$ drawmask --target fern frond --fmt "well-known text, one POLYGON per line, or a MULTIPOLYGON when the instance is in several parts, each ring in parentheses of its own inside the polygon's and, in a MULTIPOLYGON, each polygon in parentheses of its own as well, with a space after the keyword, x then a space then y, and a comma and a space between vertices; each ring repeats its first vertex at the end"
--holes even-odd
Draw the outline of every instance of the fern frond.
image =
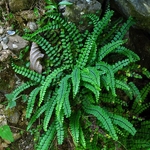
POLYGON ((142 71, 142 72, 149 80, 150 76, 150 71, 149 71, 145 68, 143 66, 142 71))
POLYGON ((94 40, 94 37, 93 39, 91 35, 90 34, 88 38, 87 36, 87 40, 85 42, 85 46, 81 49, 81 53, 79 54, 79 58, 78 58, 76 66, 82 69, 85 67, 88 61, 90 52, 91 52, 93 47, 95 47, 95 43, 96 44, 94 40))
POLYGON ((65 96, 69 96, 69 93, 66 92, 70 92, 68 89, 68 80, 70 77, 70 75, 65 76, 60 82, 60 85, 58 86, 60 86, 58 90, 56 100, 55 101, 57 102, 56 109, 56 114, 57 120, 61 121, 59 120, 60 118, 59 119, 61 111, 62 110, 63 104, 66 99, 68 99, 70 98, 65 96))
POLYGON ((51 86, 50 85, 53 79, 56 78, 56 77, 58 74, 66 69, 68 69, 68 66, 63 66, 63 67, 55 69, 54 71, 47 76, 45 80, 42 84, 40 92, 40 97, 38 106, 39 105, 40 106, 44 98, 47 88, 51 86))
POLYGON ((75 67, 73 70, 73 71, 71 75, 72 82, 73 86, 73 96, 75 97, 78 91, 79 91, 79 87, 80 85, 79 86, 80 82, 80 68, 75 67))
POLYGON ((113 71, 112 66, 111 66, 108 64, 104 62, 100 62, 96 64, 96 68, 101 70, 101 71, 105 72, 106 75, 103 75, 103 79, 105 80, 107 85, 106 85, 106 89, 109 89, 107 87, 110 87, 111 90, 113 95, 116 96, 115 85, 115 80, 113 71))
POLYGON ((87 102, 83 102, 83 106, 84 110, 86 113, 91 114, 97 118, 103 126, 109 133, 114 140, 117 140, 118 138, 114 128, 113 124, 111 120, 105 111, 101 107, 92 105, 87 102))
POLYGON ((132 17, 128 17, 130 18, 126 21, 128 22, 126 22, 122 25, 120 29, 116 34, 113 39, 113 41, 122 40, 125 35, 131 26, 135 23, 132 17))
POLYGON ((133 126, 133 124, 132 124, 126 119, 118 115, 114 114, 112 115, 110 115, 112 120, 113 120, 113 123, 119 126, 124 129, 128 132, 133 135, 135 135, 136 131, 136 130, 133 126))
POLYGON ((9 94, 5 94, 6 97, 8 101, 8 107, 7 105, 6 109, 11 108, 15 106, 16 106, 16 101, 18 98, 19 94, 28 88, 37 84, 33 82, 28 81, 30 82, 28 82, 24 83, 15 89, 12 93, 9 94))
POLYGON ((69 84, 68 83, 68 88, 66 93, 66 97, 64 102, 63 105, 64 115, 65 113, 66 118, 69 118, 71 115, 71 108, 69 98, 69 94, 71 89, 71 85, 69 84))
POLYGON ((93 33, 92 33, 95 39, 97 40, 98 36, 102 33, 103 29, 107 26, 114 12, 110 10, 106 11, 106 12, 104 16, 97 24, 94 29, 93 33))
POLYGON ((38 94, 40 90, 40 87, 35 88, 30 94, 27 102, 26 116, 26 118, 30 118, 34 105, 36 98, 36 97, 38 94))
POLYGON ((34 115, 32 116, 28 124, 27 129, 28 130, 29 130, 34 122, 39 118, 42 113, 44 113, 45 109, 46 110, 48 103, 49 102, 46 103, 35 111, 34 115))
POLYGON ((38 143, 36 150, 48 150, 50 145, 51 145, 52 142, 55 136, 56 131, 55 122, 53 122, 50 126, 48 130, 47 130, 45 134, 44 132, 38 143))
POLYGON ((96 88, 99 92, 100 90, 100 76, 102 72, 98 71, 96 68, 92 67, 86 67, 88 68, 84 68, 81 72, 81 77, 82 81, 88 82, 89 83, 95 87, 95 90, 96 88))
POLYGON ((84 18, 89 18, 92 22, 95 28, 97 24, 99 21, 100 21, 98 16, 97 16, 94 14, 88 14, 81 16, 84 18))
POLYGON ((142 100, 141 95, 139 90, 133 82, 131 82, 127 85, 129 85, 135 99, 133 105, 132 104, 132 109, 133 113, 136 108, 137 107, 140 105, 141 105, 142 100))
POLYGON ((12 67, 15 72, 24 76, 25 77, 26 77, 35 82, 40 83, 43 81, 44 81, 45 77, 38 73, 28 69, 27 68, 18 66, 13 63, 12 62, 12 67))
POLYGON ((149 83, 145 85, 143 89, 140 91, 141 95, 142 101, 144 101, 150 91, 150 81, 149 83))
POLYGON ((116 62, 116 63, 112 65, 113 71, 115 73, 120 70, 124 67, 130 64, 131 63, 129 59, 124 59, 124 60, 116 62))
POLYGON ((44 131, 47 131, 48 124, 50 120, 55 107, 57 101, 56 100, 57 94, 54 92, 53 96, 50 98, 49 99, 47 103, 47 107, 45 111, 45 115, 43 123, 43 127, 44 131))
POLYGON ((83 131, 80 125, 79 128, 79 141, 83 147, 85 150, 86 148, 86 142, 83 131))
POLYGON ((71 131, 71 133, 75 146, 77 146, 79 141, 79 123, 80 125, 79 120, 81 116, 81 111, 79 111, 74 113, 73 113, 70 118, 70 123, 69 124, 71 131))
POLYGON ((139 56, 132 51, 123 46, 119 46, 118 48, 113 51, 113 52, 121 54, 127 57, 130 61, 130 62, 134 62, 140 60, 139 56))
POLYGON ((118 41, 110 43, 109 43, 101 48, 100 49, 99 51, 98 49, 98 62, 102 60, 104 57, 117 48, 121 45, 125 43, 126 42, 122 40, 118 40, 118 41))
POLYGON ((83 85, 85 87, 91 91, 92 91, 95 96, 96 102, 98 102, 100 93, 100 90, 97 90, 95 86, 94 86, 89 83, 84 82, 83 85))
POLYGON ((62 121, 58 121, 56 118, 55 122, 57 134, 57 136, 58 143, 60 146, 63 142, 64 138, 64 133, 63 122, 62 121))
POLYGON ((116 78, 115 83, 116 88, 121 88, 119 89, 125 90, 130 92, 130 88, 127 83, 120 81, 122 80, 117 80, 116 78))

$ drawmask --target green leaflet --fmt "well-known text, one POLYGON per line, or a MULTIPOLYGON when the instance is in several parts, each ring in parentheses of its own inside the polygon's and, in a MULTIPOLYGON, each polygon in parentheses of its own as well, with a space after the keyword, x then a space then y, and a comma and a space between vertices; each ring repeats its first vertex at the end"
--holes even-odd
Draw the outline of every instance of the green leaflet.
POLYGON ((121 54, 127 57, 130 61, 131 62, 135 62, 139 60, 140 60, 139 56, 132 51, 123 46, 119 46, 118 48, 113 51, 113 52, 121 54))
POLYGON ((130 122, 126 119, 118 115, 114 114, 112 115, 110 115, 113 122, 115 124, 126 130, 128 132, 133 135, 135 135, 136 131, 136 130, 130 122))
POLYGON ((120 80, 115 80, 115 84, 116 88, 121 88, 119 89, 125 90, 130 92, 130 88, 127 83, 123 82, 120 80))
POLYGON ((14 138, 10 128, 8 125, 1 125, 0 128, 0 136, 1 138, 10 142, 13 142, 14 140, 14 138))
POLYGON ((36 98, 36 97, 40 90, 40 87, 35 88, 31 93, 30 93, 27 104, 26 114, 26 118, 30 118, 34 105, 36 98))
POLYGON ((65 96, 65 100, 63 104, 63 107, 64 113, 67 119, 68 118, 69 118, 71 114, 71 108, 69 100, 70 100, 69 97, 70 92, 71 88, 71 86, 72 85, 68 84, 68 88, 65 94, 67 94, 65 96))
POLYGON ((89 83, 84 82, 83 85, 85 87, 94 93, 96 101, 97 102, 98 102, 100 93, 100 90, 98 90, 94 87, 96 86, 94 86, 89 83))
POLYGON ((138 106, 139 105, 141 105, 142 100, 141 95, 139 90, 133 82, 131 82, 128 84, 130 88, 132 91, 133 95, 135 99, 133 104, 132 107, 132 108, 133 113, 138 106))
POLYGON ((16 100, 18 99, 18 95, 25 90, 30 87, 36 84, 34 83, 33 83, 29 81, 29 82, 24 83, 17 88, 11 93, 9 94, 5 94, 5 95, 8 100, 8 107, 7 105, 6 109, 11 108, 15 106, 16 106, 16 100))
POLYGON ((113 72, 115 73, 120 70, 124 67, 130 64, 131 63, 129 59, 124 59, 124 60, 116 62, 113 66, 112 64, 113 72))
POLYGON ((24 76, 25 77, 26 77, 35 82, 40 83, 46 78, 40 74, 28 69, 27 68, 18 66, 13 63, 12 62, 12 66, 15 72, 24 76))
POLYGON ((87 102, 83 102, 83 107, 86 113, 91 114, 97 118, 102 124, 104 128, 108 131, 111 137, 115 140, 119 139, 118 138, 114 128, 113 124, 111 120, 105 111, 101 107, 90 104, 87 102))
POLYGON ((101 71, 100 73, 96 68, 92 67, 87 67, 89 68, 84 68, 81 72, 81 77, 82 81, 87 82, 94 86, 96 90, 99 90, 100 92, 100 75, 101 71))
POLYGON ((43 127, 44 131, 47 131, 49 120, 50 122, 51 117, 57 102, 56 100, 57 94, 54 92, 53 96, 50 98, 49 99, 47 103, 47 107, 45 111, 45 115, 43 123, 43 127))
POLYGON ((44 113, 45 109, 46 110, 48 103, 49 102, 46 103, 38 109, 37 109, 35 113, 31 118, 28 124, 27 129, 28 131, 30 129, 32 125, 36 120, 37 119, 38 119, 41 114, 44 113))
POLYGON ((99 56, 98 61, 100 61, 107 55, 115 49, 121 45, 125 43, 126 42, 122 40, 118 40, 118 41, 110 43, 109 43, 101 48, 100 49, 98 53, 98 58, 99 56))
POLYGON ((84 149, 86 149, 86 142, 83 131, 80 125, 79 127, 79 140, 84 149))
POLYGON ((109 88, 110 86, 111 91, 112 89, 112 93, 115 97, 116 96, 115 85, 115 79, 113 71, 112 66, 111 66, 108 64, 104 62, 100 62, 96 64, 96 68, 101 70, 101 71, 105 72, 106 75, 104 75, 105 77, 104 78, 106 81, 107 85, 106 90, 108 86, 109 88))
POLYGON ((48 150, 50 145, 52 142, 55 136, 56 131, 55 122, 53 122, 48 129, 46 133, 44 133, 40 139, 38 144, 36 150, 48 150))
POLYGON ((64 137, 64 133, 63 122, 62 121, 58 121, 57 118, 55 122, 56 127, 57 135, 58 144, 61 145, 63 143, 64 137))
POLYGON ((40 91, 40 95, 39 104, 38 105, 40 106, 44 98, 47 88, 51 86, 50 85, 52 81, 52 79, 54 79, 59 73, 68 68, 68 66, 64 66, 66 67, 62 67, 55 70, 50 74, 46 77, 45 81, 42 83, 42 86, 40 91))
POLYGON ((58 90, 57 96, 55 101, 57 102, 56 109, 56 114, 58 121, 60 116, 60 115, 63 105, 63 104, 66 99, 70 99, 68 98, 69 94, 66 92, 70 92, 68 89, 68 79, 70 78, 69 74, 68 76, 65 76, 60 82, 60 86, 58 90))
POLYGON ((70 118, 70 124, 69 125, 71 130, 71 134, 75 145, 77 146, 79 141, 79 123, 80 125, 79 120, 81 116, 81 111, 77 111, 79 112, 72 113, 71 117, 70 118))
POLYGON ((71 77, 72 80, 73 88, 73 96, 75 97, 79 89, 80 79, 80 68, 76 67, 73 69, 73 71, 71 75, 72 79, 71 77))
POLYGON ((125 23, 121 26, 120 31, 117 32, 112 41, 115 41, 123 39, 123 38, 131 26, 135 23, 132 17, 129 17, 129 18, 126 23, 125 23))

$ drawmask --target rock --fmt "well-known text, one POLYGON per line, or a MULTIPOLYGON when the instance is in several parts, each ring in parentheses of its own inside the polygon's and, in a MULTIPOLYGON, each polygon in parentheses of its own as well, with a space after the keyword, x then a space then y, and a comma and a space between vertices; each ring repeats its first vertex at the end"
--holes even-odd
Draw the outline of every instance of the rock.
POLYGON ((19 114, 17 111, 13 111, 15 112, 12 112, 8 119, 9 122, 13 124, 17 124, 19 120, 20 115, 19 114))
POLYGON ((3 47, 1 43, 0 44, 0 52, 3 48, 3 47))
POLYGON ((110 2, 112 2, 111 4, 113 7, 114 8, 120 12, 125 16, 128 18, 130 16, 134 17, 137 21, 136 25, 137 25, 138 28, 146 30, 149 32, 150 32, 150 1, 148 0, 113 0, 110 2))
POLYGON ((10 35, 15 35, 16 32, 12 30, 7 30, 7 34, 10 35))
POLYGON ((24 40, 21 36, 17 35, 13 35, 15 36, 9 36, 9 40, 8 44, 7 44, 9 49, 12 50, 20 50, 24 48, 28 45, 28 41, 24 40))
POLYGON ((1 46, 2 44, 3 50, 4 50, 8 49, 8 45, 5 44, 4 41, 1 41, 1 46))
POLYGON ((7 125, 7 120, 4 110, 6 109, 2 106, 4 105, 1 105, 0 110, 0 126, 5 125, 7 125))
POLYGON ((130 49, 131 49, 137 54, 140 56, 140 62, 141 66, 146 67, 149 71, 150 69, 149 61, 150 59, 150 38, 148 33, 143 31, 143 30, 136 29, 132 28, 132 30, 131 28, 129 33, 130 41, 130 49))
POLYGON ((4 33, 4 29, 1 25, 0 27, 0 34, 3 34, 4 33))
POLYGON ((32 31, 34 31, 38 28, 36 23, 35 22, 31 22, 31 21, 27 23, 27 27, 32 31))
POLYGON ((9 9, 10 7, 11 12, 16 12, 24 10, 30 9, 33 5, 34 0, 8 0, 9 4, 9 9))
POLYGON ((8 42, 9 41, 8 36, 4 36, 6 37, 2 38, 3 41, 6 45, 8 42))
POLYGON ((9 56, 12 56, 12 52, 9 50, 3 50, 1 51, 0 52, 0 62, 3 62, 7 60, 9 56))
MULTIPOLYGON (((97 0, 69 0, 69 2, 74 3, 70 6, 65 6, 65 9, 64 6, 60 6, 62 7, 59 9, 63 9, 64 12, 63 13, 62 12, 63 16, 67 17, 70 21, 77 23, 76 24, 80 23, 78 22, 84 19, 81 19, 81 16, 84 14, 94 13, 99 12, 100 15, 101 6, 101 2, 100 4, 97 0)), ((87 28, 83 26, 81 28, 79 27, 82 31, 82 28, 85 29, 83 28, 87 28)))
POLYGON ((5 0, 0 0, 0 6, 4 5, 5 4, 5 0))

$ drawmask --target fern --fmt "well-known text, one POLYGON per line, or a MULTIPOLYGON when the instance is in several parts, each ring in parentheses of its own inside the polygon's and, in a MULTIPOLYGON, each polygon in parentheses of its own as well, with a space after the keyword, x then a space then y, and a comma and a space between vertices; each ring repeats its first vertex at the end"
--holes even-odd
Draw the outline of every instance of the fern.
POLYGON ((107 88, 107 86, 111 88, 112 92, 113 95, 116 96, 115 85, 115 80, 113 71, 111 66, 107 64, 104 62, 100 62, 96 64, 97 69, 99 69, 105 72, 106 75, 102 77, 107 81, 106 90, 107 88))
POLYGON ((87 82, 94 86, 96 90, 100 90, 100 73, 97 69, 90 67, 86 68, 84 68, 81 73, 81 77, 83 81, 87 82))
POLYGON ((98 57, 99 57, 98 61, 100 61, 107 55, 115 49, 124 43, 124 41, 120 40, 118 40, 118 41, 110 43, 109 43, 101 48, 98 53, 98 57))
POLYGON ((72 73, 72 80, 73 88, 74 98, 79 90, 80 78, 80 69, 79 68, 75 68, 72 73))
POLYGON ((54 91, 54 93, 50 99, 49 97, 49 101, 48 99, 46 110, 43 111, 45 111, 45 115, 43 123, 43 128, 45 132, 46 130, 47 132, 48 124, 52 116, 55 106, 57 102, 56 99, 57 95, 54 91))
POLYGON ((36 149, 38 150, 42 150, 40 149, 44 150, 48 150, 50 145, 52 142, 55 136, 56 131, 55 122, 53 122, 49 128, 46 133, 44 133, 40 139, 36 149))
POLYGON ((31 93, 30 93, 27 105, 26 114, 26 118, 30 118, 33 108, 35 103, 36 97, 40 90, 40 87, 35 88, 31 93))
POLYGON ((64 135, 63 122, 62 121, 58 121, 56 118, 56 128, 57 134, 58 144, 61 145, 62 144, 64 139, 64 135))
POLYGON ((40 89, 40 94, 39 105, 38 103, 39 107, 44 99, 45 94, 47 89, 50 85, 50 82, 51 84, 53 77, 54 79, 56 75, 57 77, 57 73, 58 74, 64 70, 68 68, 68 66, 64 67, 62 67, 58 69, 57 69, 47 76, 45 80, 42 84, 41 91, 40 89))
POLYGON ((114 124, 116 124, 127 131, 128 132, 133 135, 135 135, 136 131, 136 130, 130 122, 124 118, 118 115, 114 115, 116 114, 112 115, 111 114, 111 119, 112 119, 114 124))
POLYGON ((83 107, 86 113, 94 115, 103 125, 104 128, 110 133, 111 137, 115 140, 119 139, 118 138, 117 136, 111 120, 109 117, 101 107, 92 105, 85 102, 83 103, 83 107))
POLYGON ((46 78, 40 74, 30 70, 24 67, 22 67, 18 66, 13 63, 12 62, 12 66, 15 72, 22 75, 23 76, 24 76, 35 82, 40 83, 46 78))
POLYGON ((29 81, 29 82, 24 83, 13 91, 13 92, 9 94, 5 94, 5 95, 8 100, 8 104, 7 109, 10 108, 14 107, 15 105, 16 107, 16 99, 20 98, 18 97, 20 93, 21 95, 21 91, 22 92, 28 88, 35 85, 35 83, 33 83, 29 81))
POLYGON ((139 60, 139 56, 127 48, 122 45, 126 42, 126 40, 122 40, 130 26, 134 24, 133 18, 129 18, 126 22, 120 25, 122 18, 112 23, 111 18, 114 12, 108 9, 102 19, 94 14, 87 14, 82 17, 91 21, 92 23, 91 28, 81 32, 74 23, 70 22, 66 19, 61 17, 60 13, 51 13, 47 12, 42 18, 40 26, 35 32, 25 34, 24 39, 37 43, 44 56, 42 63, 43 69, 41 74, 35 72, 26 67, 26 62, 21 61, 20 66, 16 65, 14 60, 12 66, 13 70, 24 77, 28 80, 11 93, 6 95, 8 102, 8 107, 12 107, 16 105, 16 99, 20 98, 22 93, 28 88, 32 87, 28 98, 26 116, 29 120, 27 130, 31 130, 34 122, 36 122, 39 117, 42 118, 40 124, 43 128, 41 132, 44 132, 37 146, 37 150, 42 149, 46 150, 51 149, 52 141, 56 143, 54 139, 56 134, 57 140, 57 144, 62 145, 65 139, 71 136, 74 143, 75 149, 107 149, 112 150, 114 149, 133 148, 129 145, 133 145, 141 139, 142 145, 134 146, 137 148, 144 148, 148 146, 148 138, 147 134, 149 127, 148 123, 143 123, 144 118, 141 117, 141 113, 147 109, 150 105, 150 104, 145 101, 150 89, 149 83, 141 90, 135 83, 136 81, 141 79, 143 74, 149 79, 149 72, 135 63, 139 60), (141 137, 145 134, 147 138, 146 140, 141 137), (134 140, 133 134, 136 137, 135 142, 134 140))
POLYGON ((73 140, 76 146, 78 145, 79 139, 79 127, 80 129, 79 123, 80 125, 79 120, 81 116, 81 112, 79 111, 77 112, 72 114, 70 118, 70 122, 69 126, 70 124, 71 133, 73 140))
POLYGON ((69 100, 69 96, 71 88, 70 84, 68 84, 68 88, 66 94, 66 98, 63 104, 63 107, 64 113, 67 119, 68 118, 71 116, 71 108, 69 100))
POLYGON ((58 90, 57 96, 55 101, 57 102, 56 108, 56 112, 57 120, 61 121, 59 120, 59 116, 61 116, 61 113, 60 115, 63 105, 63 104, 66 98, 67 100, 69 95, 70 94, 66 93, 71 91, 67 90, 68 89, 67 84, 68 86, 68 80, 70 77, 71 76, 67 76, 63 78, 60 82, 60 86, 58 90))

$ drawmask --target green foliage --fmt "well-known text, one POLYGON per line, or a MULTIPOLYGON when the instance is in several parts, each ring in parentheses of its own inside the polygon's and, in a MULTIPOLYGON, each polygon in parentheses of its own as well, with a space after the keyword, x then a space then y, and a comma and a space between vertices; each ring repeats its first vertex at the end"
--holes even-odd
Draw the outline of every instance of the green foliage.
POLYGON ((11 131, 9 126, 7 125, 2 125, 4 126, 0 126, 0 136, 1 138, 10 142, 13 142, 14 140, 13 135, 11 131))
MULTIPOLYGON (((61 146, 67 137, 71 137, 76 149, 104 149, 108 150, 122 148, 132 149, 131 144, 135 148, 147 148, 149 137, 145 140, 139 137, 145 135, 149 128, 149 119, 148 121, 148 125, 140 115, 150 106, 150 104, 145 102, 145 99, 150 89, 150 84, 148 83, 141 91, 134 80, 142 78, 142 74, 149 78, 149 72, 145 69, 138 67, 135 62, 139 60, 139 57, 133 52, 122 45, 126 42, 123 38, 130 26, 134 24, 133 18, 130 18, 120 26, 120 20, 114 23, 110 21, 114 12, 108 9, 101 21, 98 16, 91 14, 83 16, 93 22, 92 29, 81 32, 79 31, 74 23, 69 22, 58 14, 49 12, 43 17, 41 25, 39 29, 33 33, 26 33, 24 36, 25 39, 38 44, 45 56, 42 62, 43 68, 43 72, 39 74, 23 66, 17 66, 13 61, 12 66, 15 72, 27 78, 28 81, 24 83, 11 93, 6 95, 8 102, 8 107, 12 107, 16 105, 16 101, 26 89, 32 87, 27 103, 27 107, 26 116, 29 120, 27 130, 31 130, 33 124, 37 119, 41 118, 41 124, 44 132, 41 137, 37 146, 37 150, 41 149, 46 150, 50 149, 55 140, 61 146), (145 141, 140 145, 135 143, 141 140, 145 141), (137 138, 134 140, 133 134, 137 138)), ((46 2, 51 5, 51 1, 46 2)), ((54 7, 48 6, 52 9, 54 7)))

